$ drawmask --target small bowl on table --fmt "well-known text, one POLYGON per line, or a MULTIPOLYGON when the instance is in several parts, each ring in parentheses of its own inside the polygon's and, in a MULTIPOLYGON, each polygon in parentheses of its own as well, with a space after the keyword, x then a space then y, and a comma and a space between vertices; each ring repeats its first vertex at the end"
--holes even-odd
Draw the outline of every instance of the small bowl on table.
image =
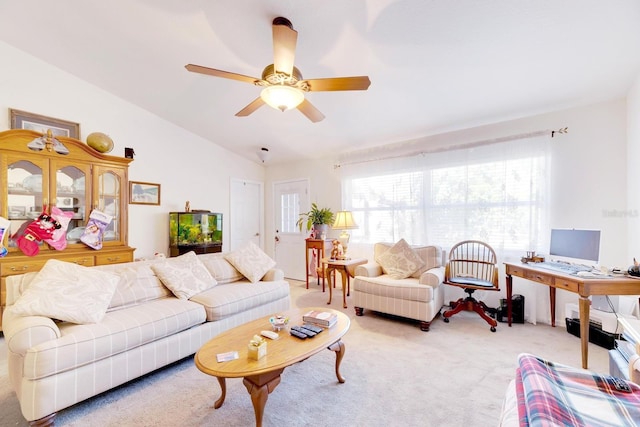
POLYGON ((286 327, 289 321, 289 318, 284 316, 278 315, 271 317, 269 320, 272 326, 275 331, 278 331, 286 327))

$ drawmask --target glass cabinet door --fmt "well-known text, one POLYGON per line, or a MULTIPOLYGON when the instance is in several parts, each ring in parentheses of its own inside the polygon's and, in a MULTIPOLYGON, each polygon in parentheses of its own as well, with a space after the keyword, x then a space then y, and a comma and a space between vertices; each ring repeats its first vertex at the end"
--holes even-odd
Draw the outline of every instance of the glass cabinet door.
POLYGON ((73 214, 67 228, 67 241, 69 244, 80 243, 80 239, 85 229, 88 218, 87 210, 89 205, 88 188, 86 184, 87 178, 90 174, 90 170, 89 166, 76 162, 72 165, 56 161, 52 163, 52 170, 56 172, 52 180, 55 184, 55 189, 52 188, 52 204, 66 212, 73 212, 73 214))
MULTIPOLYGON (((40 215, 43 209, 43 205, 47 204, 49 195, 48 192, 49 178, 47 174, 42 172, 46 169, 46 162, 40 162, 36 160, 30 161, 20 159, 8 156, 7 181, 7 216, 11 223, 9 233, 11 235, 17 232, 21 227, 26 226, 40 215)), ((15 247, 15 242, 11 239, 8 246, 15 247)))
POLYGON ((94 208, 99 210, 114 218, 104 230, 103 239, 104 243, 113 242, 121 242, 125 238, 122 234, 123 226, 123 218, 120 217, 122 203, 127 202, 122 199, 126 193, 125 188, 126 182, 123 171, 110 170, 103 170, 100 168, 96 168, 96 177, 97 181, 95 187, 96 188, 94 208))

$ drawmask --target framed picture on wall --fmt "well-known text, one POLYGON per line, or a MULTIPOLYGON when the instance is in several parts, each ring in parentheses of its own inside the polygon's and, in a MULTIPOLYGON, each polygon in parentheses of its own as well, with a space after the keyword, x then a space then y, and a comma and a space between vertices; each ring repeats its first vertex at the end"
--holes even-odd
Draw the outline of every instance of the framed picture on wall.
POLYGON ((46 133, 50 129, 54 136, 63 136, 78 139, 80 135, 80 127, 79 123, 72 122, 40 115, 23 111, 13 109, 9 109, 10 121, 11 129, 20 129, 31 130, 42 133, 46 133))
POLYGON ((129 198, 130 196, 129 204, 155 205, 160 205, 161 186, 158 184, 145 182, 129 181, 129 198))

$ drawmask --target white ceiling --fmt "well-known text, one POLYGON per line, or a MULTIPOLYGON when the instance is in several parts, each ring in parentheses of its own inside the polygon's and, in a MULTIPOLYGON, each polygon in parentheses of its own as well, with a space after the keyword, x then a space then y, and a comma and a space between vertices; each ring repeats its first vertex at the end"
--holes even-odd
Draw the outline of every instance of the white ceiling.
POLYGON ((182 0, 126 0, 100 1, 0 0, 0 39, 175 124, 254 161, 261 146, 269 148, 272 162, 317 158, 448 131, 622 97, 640 72, 640 1, 636 0, 382 0, 182 0), (305 78, 315 78, 368 75, 372 82, 368 91, 314 92, 306 96, 327 118, 315 125, 295 110, 282 113, 265 105, 246 118, 234 115, 259 95, 260 88, 250 84, 187 72, 184 67, 188 63, 259 77, 264 67, 273 62, 271 23, 277 15, 290 19, 299 34, 295 62, 305 78))

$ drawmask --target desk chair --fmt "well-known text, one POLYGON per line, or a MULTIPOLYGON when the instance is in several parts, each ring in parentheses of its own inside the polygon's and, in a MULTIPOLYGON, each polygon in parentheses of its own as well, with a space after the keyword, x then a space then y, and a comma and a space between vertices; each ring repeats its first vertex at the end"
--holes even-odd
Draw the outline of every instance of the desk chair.
POLYGON ((499 291, 497 258, 494 250, 488 244, 475 240, 458 242, 450 251, 448 261, 446 265, 444 284, 462 288, 468 296, 450 304, 451 308, 443 313, 443 321, 448 323, 451 316, 464 310, 477 312, 490 326, 492 332, 496 332, 497 321, 487 314, 488 308, 484 303, 473 298, 473 293, 477 290, 499 291))

